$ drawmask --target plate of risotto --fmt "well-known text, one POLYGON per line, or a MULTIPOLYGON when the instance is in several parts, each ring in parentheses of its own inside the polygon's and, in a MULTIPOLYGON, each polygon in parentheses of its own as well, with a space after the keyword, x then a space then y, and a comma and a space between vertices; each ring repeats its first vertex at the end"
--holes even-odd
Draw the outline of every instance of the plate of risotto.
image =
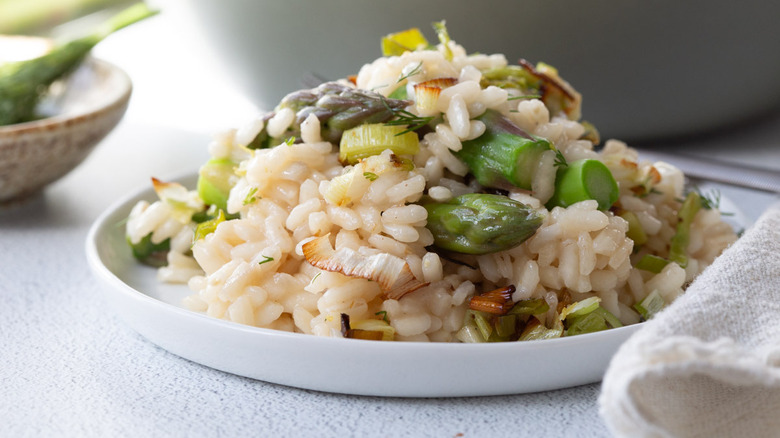
POLYGON ((668 306, 738 236, 719 210, 718 197, 690 186, 681 171, 668 163, 644 161, 633 148, 615 139, 602 142, 595 126, 581 118, 582 96, 550 65, 467 51, 450 38, 443 22, 433 24, 437 39, 430 43, 418 28, 387 35, 381 40, 382 56, 362 66, 356 75, 288 94, 275 109, 238 128, 218 134, 208 146, 211 158, 193 173, 169 180, 158 179, 114 205, 97 220, 88 236, 87 251, 92 269, 108 284, 118 312, 143 336, 177 355, 226 372, 295 387, 350 394, 417 397, 511 394, 555 389, 599 381, 616 349, 645 321, 668 306))

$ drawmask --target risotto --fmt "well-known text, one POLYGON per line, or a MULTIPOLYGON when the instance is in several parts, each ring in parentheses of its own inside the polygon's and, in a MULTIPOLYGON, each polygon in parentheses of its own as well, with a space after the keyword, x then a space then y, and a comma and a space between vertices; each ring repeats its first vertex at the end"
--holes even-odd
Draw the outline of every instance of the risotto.
POLYGON ((615 139, 601 144, 594 126, 580 120, 581 97, 550 65, 510 64, 502 54, 470 54, 448 36, 442 22, 436 26, 439 43, 431 45, 416 28, 386 36, 381 44, 385 55, 362 67, 356 76, 289 94, 276 109, 237 129, 218 134, 208 147, 212 159, 201 168, 197 189, 154 180, 159 201, 137 203, 125 227, 128 241, 139 260, 158 266, 159 281, 186 283, 193 293, 182 303, 189 309, 241 324, 315 335, 401 341, 477 342, 543 339, 587 333, 641 322, 671 303, 737 237, 712 201, 695 191, 685 193, 684 174, 668 163, 642 161, 634 149, 615 139))

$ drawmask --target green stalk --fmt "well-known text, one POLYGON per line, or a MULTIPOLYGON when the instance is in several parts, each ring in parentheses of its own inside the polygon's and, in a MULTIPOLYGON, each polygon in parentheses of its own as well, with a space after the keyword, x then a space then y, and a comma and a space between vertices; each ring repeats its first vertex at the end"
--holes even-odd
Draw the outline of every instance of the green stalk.
POLYGON ((77 67, 96 44, 112 33, 156 13, 143 3, 139 3, 122 11, 101 25, 91 34, 56 47, 46 54, 34 59, 10 63, 0 66, 0 126, 24 122, 34 119, 36 104, 52 83, 77 67))
POLYGON ((495 110, 489 110, 476 119, 485 123, 486 129, 484 134, 476 139, 462 142, 463 148, 455 154, 468 166, 471 173, 481 185, 486 187, 507 188, 512 186, 530 190, 535 170, 542 154, 552 148, 549 142, 543 138, 532 136, 515 125, 508 119, 495 110))
POLYGON ((600 161, 593 159, 584 159, 569 163, 567 167, 559 168, 556 176, 555 191, 553 196, 546 205, 549 210, 556 206, 567 207, 578 202, 586 200, 597 200, 599 210, 607 210, 616 202, 619 192, 617 183, 608 168, 600 161))

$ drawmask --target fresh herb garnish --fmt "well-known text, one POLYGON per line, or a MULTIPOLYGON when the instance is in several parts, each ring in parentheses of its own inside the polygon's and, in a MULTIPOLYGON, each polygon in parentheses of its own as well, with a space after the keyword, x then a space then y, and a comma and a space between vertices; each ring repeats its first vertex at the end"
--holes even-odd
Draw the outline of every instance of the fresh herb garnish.
POLYGON ((296 137, 294 136, 292 136, 286 140, 285 143, 287 146, 291 146, 295 143, 296 139, 296 137))
POLYGON ((267 256, 263 255, 264 259, 257 264, 260 265, 270 262, 275 260, 273 259, 275 258, 267 256))
POLYGON ((389 323, 389 319, 386 311, 380 311, 375 313, 376 316, 381 316, 383 321, 389 323))
POLYGON ((371 181, 375 181, 378 177, 375 173, 371 172, 364 172, 363 175, 365 178, 371 181))
POLYGON ((421 60, 410 72, 404 75, 400 76, 396 82, 397 83, 399 83, 408 78, 417 74, 421 71, 423 63, 421 60))
POLYGON ((702 208, 707 209, 719 209, 720 206, 721 196, 720 192, 716 189, 712 189, 709 194, 705 194, 702 190, 695 186, 694 190, 698 193, 701 198, 702 208))
POLYGON ((422 117, 405 110, 392 108, 383 97, 382 101, 387 109, 393 113, 396 119, 385 122, 385 125, 394 126, 407 126, 407 129, 394 135, 399 136, 417 130, 431 122, 434 118, 434 116, 422 117))
POLYGON ((559 168, 568 167, 568 163, 566 159, 562 153, 559 149, 555 149, 555 157, 554 166, 559 168))
POLYGON ((255 196, 256 193, 258 189, 256 187, 252 187, 247 194, 243 202, 243 205, 248 205, 253 203, 257 201, 258 197, 255 196))
MULTIPOLYGON (((720 210, 721 194, 719 190, 715 189, 711 189, 708 193, 704 193, 699 187, 694 187, 693 190, 700 196, 701 200, 701 206, 703 209, 712 210, 710 209, 720 210)), ((721 211, 721 215, 726 216, 732 216, 735 214, 731 212, 725 212, 721 211)))

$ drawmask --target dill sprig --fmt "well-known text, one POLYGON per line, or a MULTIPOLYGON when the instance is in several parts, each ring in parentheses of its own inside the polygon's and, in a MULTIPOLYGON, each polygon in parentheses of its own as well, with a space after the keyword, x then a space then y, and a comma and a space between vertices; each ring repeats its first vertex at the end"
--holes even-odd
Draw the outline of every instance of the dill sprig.
MULTIPOLYGON (((711 189, 708 193, 704 193, 697 185, 692 189, 699 194, 701 201, 702 208, 709 210, 713 209, 720 210, 721 194, 719 190, 715 189, 711 189)), ((732 212, 725 212, 721 211, 721 215, 726 216, 732 216, 735 214, 732 212)))
POLYGON ((540 99, 542 96, 538 94, 527 94, 529 95, 524 95, 512 96, 507 98, 507 101, 517 100, 530 99, 540 99))
POLYGON ((715 189, 710 190, 709 194, 705 194, 702 190, 697 187, 693 188, 699 195, 701 199, 701 203, 703 208, 708 210, 720 208, 721 195, 719 190, 715 189))
POLYGON ((431 122, 434 118, 434 116, 424 117, 417 115, 403 109, 395 109, 390 106, 384 97, 382 97, 382 101, 386 108, 392 112, 396 118, 392 120, 385 122, 385 125, 392 126, 407 126, 407 129, 394 135, 399 136, 414 131, 421 128, 431 122))
POLYGON ((395 83, 399 83, 408 78, 417 74, 421 71, 423 63, 421 60, 410 72, 404 75, 401 75, 395 83))
POLYGON ((568 163, 566 159, 562 153, 559 149, 555 149, 555 157, 554 166, 560 168, 568 167, 568 163))

